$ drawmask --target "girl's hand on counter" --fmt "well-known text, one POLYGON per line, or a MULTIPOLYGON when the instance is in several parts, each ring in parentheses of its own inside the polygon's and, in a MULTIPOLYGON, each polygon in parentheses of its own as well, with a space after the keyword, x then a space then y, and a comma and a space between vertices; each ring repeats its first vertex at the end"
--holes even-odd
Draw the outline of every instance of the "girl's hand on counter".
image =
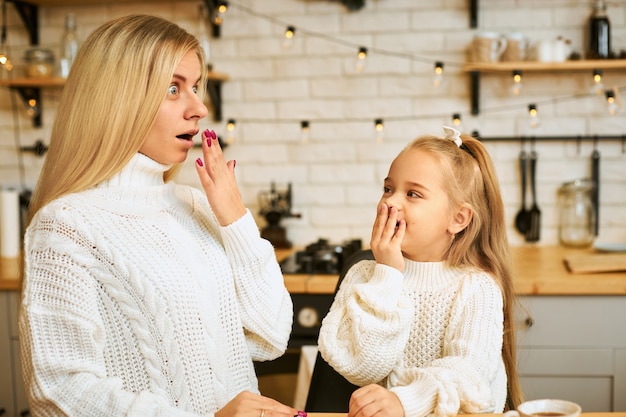
POLYGON ((375 415, 377 417, 404 417, 404 410, 398 397, 392 392, 383 387, 376 384, 371 384, 357 389, 352 395, 349 404, 349 410, 348 417, 371 417, 375 415))

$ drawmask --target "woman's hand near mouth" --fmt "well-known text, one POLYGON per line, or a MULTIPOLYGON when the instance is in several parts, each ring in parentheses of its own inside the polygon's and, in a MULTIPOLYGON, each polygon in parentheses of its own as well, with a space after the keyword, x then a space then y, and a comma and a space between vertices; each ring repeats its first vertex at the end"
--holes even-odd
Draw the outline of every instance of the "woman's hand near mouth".
POLYGON ((242 217, 246 212, 246 208, 243 202, 234 173, 236 162, 233 160, 226 162, 220 145, 215 132, 207 129, 202 134, 202 146, 203 158, 196 159, 196 168, 203 188, 207 196, 209 202, 221 226, 227 226, 242 217))
POLYGON ((387 265, 402 271, 404 270, 404 260, 401 248, 402 243, 406 229, 406 221, 398 219, 398 210, 394 207, 389 207, 384 203, 380 203, 377 209, 377 216, 373 227, 370 246, 377 262, 383 264, 387 265))

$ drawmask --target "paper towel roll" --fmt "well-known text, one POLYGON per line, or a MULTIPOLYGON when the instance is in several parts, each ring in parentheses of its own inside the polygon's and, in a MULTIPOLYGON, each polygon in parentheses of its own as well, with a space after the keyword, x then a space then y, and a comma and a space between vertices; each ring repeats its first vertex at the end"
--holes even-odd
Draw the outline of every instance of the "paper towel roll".
POLYGON ((19 256, 21 244, 20 210, 19 201, 19 191, 12 189, 4 189, 0 191, 0 257, 5 258, 15 258, 19 256))

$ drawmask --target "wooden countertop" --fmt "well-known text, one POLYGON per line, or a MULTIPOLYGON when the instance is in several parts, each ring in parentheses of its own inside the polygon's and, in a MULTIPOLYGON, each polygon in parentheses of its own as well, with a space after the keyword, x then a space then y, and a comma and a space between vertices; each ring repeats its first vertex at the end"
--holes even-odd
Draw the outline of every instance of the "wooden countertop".
MULTIPOLYGON (((616 272, 573 274, 568 271, 563 261, 565 257, 571 256, 595 254, 594 249, 572 249, 559 246, 539 246, 529 245, 510 248, 514 265, 515 279, 514 283, 515 291, 518 295, 626 295, 626 272, 616 272)), ((293 293, 333 293, 338 277, 334 275, 285 275, 286 287, 293 293)), ((276 252, 279 261, 289 256, 289 251, 276 252)))
MULTIPOLYGON (((626 417, 626 412, 584 412, 579 415, 582 417, 626 417)), ((318 413, 310 412, 307 417, 345 417, 348 415, 345 413, 318 413)), ((464 414, 463 417, 502 417, 504 414, 464 414)))
MULTIPOLYGON (((618 272, 575 274, 570 273, 565 266, 563 259, 567 256, 586 255, 594 253, 593 249, 571 249, 558 246, 529 246, 512 247, 512 254, 516 276, 514 282, 515 290, 518 295, 626 295, 626 272, 618 272)), ((330 275, 288 274, 284 276, 286 286, 291 293, 326 294, 333 294, 338 276, 330 275)), ((0 265, 0 290, 20 290, 21 282, 17 279, 18 271, 15 266, 7 267, 7 263, 3 261, 0 265)), ((275 252, 279 261, 283 260, 296 250, 290 249, 280 249, 275 252)))

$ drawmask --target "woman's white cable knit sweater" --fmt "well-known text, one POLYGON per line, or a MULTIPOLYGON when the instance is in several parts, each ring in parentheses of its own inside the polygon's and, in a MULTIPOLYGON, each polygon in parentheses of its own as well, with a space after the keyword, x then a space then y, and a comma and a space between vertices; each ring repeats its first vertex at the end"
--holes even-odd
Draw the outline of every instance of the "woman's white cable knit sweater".
POLYGON ((403 405, 406 417, 419 417, 434 413, 438 416, 454 416, 458 413, 503 412, 506 398, 506 374, 502 357, 503 329, 503 301, 501 291, 493 278, 484 272, 448 269, 443 262, 425 263, 415 262, 405 259, 405 272, 369 260, 359 262, 349 270, 322 325, 319 338, 319 350, 326 361, 351 382, 360 386, 375 383, 385 386, 397 395, 403 405))
POLYGON ((259 392, 252 360, 269 360, 280 356, 286 348, 292 324, 293 307, 271 244, 262 238, 250 212, 229 226, 220 227, 202 191, 191 187, 162 182, 163 172, 168 168, 138 153, 123 171, 92 189, 60 198, 43 207, 36 215, 25 236, 25 276, 23 300, 20 316, 20 338, 25 379, 33 416, 188 416, 211 415, 243 390, 259 392))

